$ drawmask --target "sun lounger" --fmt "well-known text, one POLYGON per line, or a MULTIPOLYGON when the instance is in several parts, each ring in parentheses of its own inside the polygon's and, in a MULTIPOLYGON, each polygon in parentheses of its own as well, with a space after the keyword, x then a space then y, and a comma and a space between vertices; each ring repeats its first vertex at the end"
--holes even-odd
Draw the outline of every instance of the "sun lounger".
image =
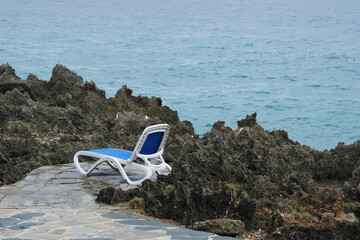
POLYGON ((83 175, 88 175, 98 166, 103 163, 106 163, 113 168, 118 170, 124 179, 130 184, 135 185, 139 185, 145 180, 150 178, 155 173, 161 174, 166 173, 171 171, 171 167, 165 162, 162 156, 163 150, 169 134, 170 127, 166 124, 160 124, 156 125, 150 126, 144 130, 137 143, 133 151, 129 151, 116 149, 106 148, 93 150, 81 151, 77 152, 74 157, 74 163, 78 171, 83 175), (84 170, 79 163, 79 156, 86 156, 100 158, 93 164, 92 164, 88 170, 84 170), (127 168, 131 168, 140 170, 144 172, 145 176, 139 180, 131 181, 126 171, 127 168))

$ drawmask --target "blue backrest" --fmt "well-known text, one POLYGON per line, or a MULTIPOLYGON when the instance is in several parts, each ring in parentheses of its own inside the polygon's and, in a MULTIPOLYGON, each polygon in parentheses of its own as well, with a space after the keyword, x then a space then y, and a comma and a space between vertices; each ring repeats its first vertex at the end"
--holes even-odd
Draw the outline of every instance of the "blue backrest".
POLYGON ((136 145, 131 156, 130 161, 134 160, 138 157, 137 154, 148 155, 159 153, 159 151, 163 149, 169 135, 170 127, 168 124, 158 124, 156 125, 150 126, 146 128, 145 128, 136 145))
POLYGON ((164 132, 157 132, 149 134, 145 141, 142 148, 140 152, 140 154, 153 154, 157 152, 159 148, 161 142, 163 138, 164 132))

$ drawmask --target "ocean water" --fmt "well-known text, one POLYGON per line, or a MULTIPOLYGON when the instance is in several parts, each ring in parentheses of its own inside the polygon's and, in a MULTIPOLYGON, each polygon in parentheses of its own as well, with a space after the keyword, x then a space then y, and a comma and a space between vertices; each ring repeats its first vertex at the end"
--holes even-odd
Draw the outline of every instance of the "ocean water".
POLYGON ((92 80, 111 97, 124 85, 134 90, 134 95, 158 96, 162 98, 164 104, 178 111, 181 120, 190 120, 199 134, 209 131, 214 121, 224 120, 229 127, 236 128, 236 121, 254 112, 258 112, 258 123, 267 130, 285 129, 293 140, 320 150, 334 148, 339 141, 349 144, 360 138, 360 1, 356 0, 221 0, 104 0, 100 1, 88 0, 0 0, 0 64, 8 62, 23 79, 31 72, 41 79, 49 80, 53 66, 59 63, 76 72, 88 81, 92 80))

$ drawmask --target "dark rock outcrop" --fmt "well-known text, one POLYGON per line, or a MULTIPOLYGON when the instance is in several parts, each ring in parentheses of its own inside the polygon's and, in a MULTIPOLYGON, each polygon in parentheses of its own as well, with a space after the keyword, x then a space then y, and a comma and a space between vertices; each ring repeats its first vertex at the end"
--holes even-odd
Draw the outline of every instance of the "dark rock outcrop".
POLYGON ((161 102, 158 98, 134 97, 125 86, 120 90, 115 98, 107 99, 103 90, 98 89, 93 82, 84 82, 80 76, 61 65, 55 65, 50 81, 39 80, 35 75, 30 74, 26 80, 20 79, 9 64, 0 65, 0 183, 7 184, 20 180, 33 169, 47 164, 71 163, 74 153, 79 150, 103 147, 114 147, 130 149, 135 145, 139 135, 146 126, 158 123, 166 122, 179 123, 177 113, 167 107, 161 106, 161 102))
MULTIPOLYGON (((172 173, 167 176, 159 176, 157 182, 145 181, 142 187, 127 192, 128 202, 134 195, 145 199, 145 213, 160 218, 169 218, 191 227, 197 222, 213 219, 228 219, 241 220, 245 225, 247 230, 262 229, 267 232, 267 238, 286 239, 294 235, 293 229, 299 232, 300 236, 314 236, 314 239, 324 239, 328 236, 320 233, 333 230, 333 237, 347 236, 356 239, 360 224, 356 217, 349 219, 344 211, 344 204, 348 206, 347 211, 355 214, 360 199, 357 194, 357 172, 360 161, 360 140, 349 146, 339 144, 334 150, 321 152, 302 145, 289 139, 287 133, 282 130, 268 132, 255 123, 256 115, 254 114, 239 122, 244 123, 248 122, 251 126, 241 125, 242 131, 233 131, 220 121, 214 124, 213 129, 202 138, 192 137, 191 132, 183 131, 177 136, 177 128, 172 131, 175 135, 167 145, 166 151, 173 156, 172 173), (318 165, 326 162, 328 167, 320 169, 318 165), (171 194, 165 192, 170 185, 172 190, 171 194)), ((99 192, 99 200, 103 193, 99 192)))
MULTIPOLYGON (((12 183, 24 177, 27 172, 42 165, 72 162, 73 155, 79 150, 106 147, 132 149, 136 143, 139 135, 146 126, 159 123, 167 123, 171 125, 170 135, 165 149, 164 158, 174 168, 169 176, 158 176, 157 182, 145 181, 140 188, 127 191, 111 188, 100 190, 97 201, 111 204, 129 201, 136 197, 144 199, 146 214, 160 218, 172 219, 189 227, 195 227, 202 221, 227 219, 231 222, 241 221, 248 233, 262 229, 268 239, 323 239, 327 238, 350 239, 359 239, 360 169, 360 140, 348 146, 340 143, 333 150, 317 151, 289 139, 285 130, 266 131, 256 123, 256 113, 238 121, 238 129, 234 130, 228 127, 221 121, 216 122, 210 131, 201 138, 195 133, 192 124, 187 121, 180 121, 176 112, 163 105, 160 98, 153 97, 133 96, 132 91, 125 86, 120 89, 113 98, 105 98, 105 92, 97 88, 94 82, 83 82, 82 78, 62 65, 55 66, 50 82, 41 80, 31 73, 26 80, 21 80, 9 64, 0 65, 0 184, 12 183)), ((234 232, 226 231, 223 227, 221 234, 234 236, 234 232)))

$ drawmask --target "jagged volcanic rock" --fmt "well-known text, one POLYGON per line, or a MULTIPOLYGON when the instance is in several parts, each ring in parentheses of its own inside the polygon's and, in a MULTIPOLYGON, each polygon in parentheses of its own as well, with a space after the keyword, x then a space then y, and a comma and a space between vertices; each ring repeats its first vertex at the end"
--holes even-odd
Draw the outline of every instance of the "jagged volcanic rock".
MULTIPOLYGON (((256 113, 240 121, 239 127, 236 131, 224 126, 224 121, 215 123, 210 133, 206 133, 203 138, 195 138, 183 133, 170 141, 166 150, 174 154, 172 174, 159 177, 157 182, 145 181, 142 187, 127 192, 115 191, 117 198, 130 200, 134 195, 145 199, 145 213, 160 218, 169 218, 191 227, 201 221, 224 218, 239 220, 245 223, 247 230, 262 229, 266 231, 267 238, 288 239, 297 234, 301 236, 310 236, 310 239, 326 239, 330 234, 321 234, 325 231, 333 231, 333 237, 344 239, 341 235, 356 239, 360 230, 360 223, 356 216, 350 220, 343 206, 348 205, 348 212, 358 212, 358 167, 360 163, 360 140, 347 147, 341 143, 334 150, 321 152, 302 145, 289 139, 286 132, 282 130, 268 132, 256 124, 256 113), (166 190, 169 186, 173 189, 170 194, 166 190)), ((99 192, 99 201, 103 194, 99 192)))
MULTIPOLYGON (((140 188, 124 192, 114 188, 103 189, 98 195, 98 201, 111 204, 128 201, 136 196, 145 199, 145 213, 160 218, 172 219, 189 227, 199 226, 199 222, 214 219, 240 220, 245 226, 248 233, 262 229, 263 237, 271 239, 323 239, 327 238, 348 239, 359 239, 360 173, 360 140, 348 146, 340 143, 333 150, 317 151, 289 139, 286 130, 266 131, 256 123, 256 114, 249 115, 244 119, 238 121, 238 129, 234 130, 228 127, 221 121, 216 122, 210 131, 201 138, 195 134, 192 124, 187 121, 179 121, 177 112, 163 106, 160 98, 152 97, 132 96, 132 91, 125 86, 120 89, 113 98, 106 98, 105 92, 97 88, 94 82, 84 82, 82 78, 62 65, 55 65, 50 81, 41 80, 31 73, 24 81, 17 76, 9 64, 0 65, 0 184, 12 183, 24 177, 27 172, 42 165, 72 162, 73 155, 79 150, 107 147, 132 149, 145 126, 160 123, 167 123, 171 125, 170 137, 165 149, 164 157, 174 170, 167 176, 159 176, 156 182, 145 181, 140 188)), ((223 235, 234 235, 224 231, 223 235)))

